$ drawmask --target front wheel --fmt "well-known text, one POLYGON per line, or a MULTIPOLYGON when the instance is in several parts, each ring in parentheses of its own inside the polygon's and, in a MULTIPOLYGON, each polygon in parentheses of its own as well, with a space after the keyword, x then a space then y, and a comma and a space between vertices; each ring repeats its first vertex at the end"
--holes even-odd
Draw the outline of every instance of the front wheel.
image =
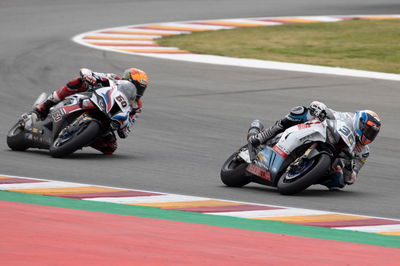
POLYGON ((23 151, 29 148, 28 144, 26 143, 25 136, 25 131, 23 127, 20 122, 18 122, 11 128, 7 136, 7 144, 9 148, 15 151, 23 151))
POLYGON ((69 126, 62 130, 56 139, 53 143, 50 148, 50 152, 51 156, 57 158, 66 156, 87 145, 95 139, 98 135, 100 131, 100 124, 96 121, 92 120, 75 126, 73 124, 69 126))
POLYGON ((241 187, 249 183, 250 183, 250 177, 246 175, 246 168, 248 164, 244 161, 240 159, 236 158, 238 153, 234 153, 229 157, 223 165, 221 169, 221 173, 220 174, 221 180, 226 186, 233 187, 241 187))
POLYGON ((285 172, 281 177, 278 182, 277 187, 279 192, 284 195, 290 195, 298 193, 306 189, 310 186, 318 182, 321 177, 325 175, 331 165, 331 161, 330 157, 326 154, 321 154, 321 155, 310 160, 305 162, 303 168, 296 172, 290 171, 285 172))

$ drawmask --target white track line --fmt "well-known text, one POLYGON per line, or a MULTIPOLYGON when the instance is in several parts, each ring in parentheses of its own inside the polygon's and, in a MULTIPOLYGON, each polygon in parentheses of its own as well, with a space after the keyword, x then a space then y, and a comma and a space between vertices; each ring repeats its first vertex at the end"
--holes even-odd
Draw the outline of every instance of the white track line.
POLYGON ((210 214, 235 217, 246 218, 251 218, 270 217, 274 217, 297 216, 315 215, 326 214, 334 214, 331 212, 314 210, 295 208, 290 208, 286 209, 270 210, 252 211, 232 212, 207 213, 210 214))
POLYGON ((192 196, 179 195, 173 194, 169 194, 167 195, 153 196, 149 196, 127 197, 113 197, 93 198, 89 198, 84 200, 95 201, 105 202, 118 203, 157 203, 172 202, 176 202, 195 201, 210 200, 209 198, 205 198, 192 196))
POLYGON ((395 232, 399 231, 400 233, 400 224, 395 224, 393 225, 387 225, 371 226, 367 226, 349 227, 341 227, 335 228, 333 229, 338 229, 356 231, 369 232, 373 233, 386 232, 395 232))
POLYGON ((25 183, 5 184, 0 184, 0 190, 21 189, 31 189, 50 188, 61 188, 74 187, 78 187, 91 186, 89 185, 69 182, 55 181, 49 181, 49 182, 29 183, 25 183))

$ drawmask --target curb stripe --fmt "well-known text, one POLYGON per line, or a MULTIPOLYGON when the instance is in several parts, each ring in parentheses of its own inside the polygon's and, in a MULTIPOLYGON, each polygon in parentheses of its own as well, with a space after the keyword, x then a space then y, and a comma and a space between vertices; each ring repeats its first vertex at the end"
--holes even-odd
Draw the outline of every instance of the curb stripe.
POLYGON ((140 27, 138 28, 145 29, 152 29, 169 31, 173 31, 190 32, 194 32, 207 31, 207 29, 201 28, 186 27, 182 26, 181 27, 177 26, 161 25, 151 25, 147 26, 140 27))
POLYGON ((174 210, 186 211, 190 212, 211 213, 223 212, 236 211, 240 211, 261 210, 269 210, 278 209, 278 207, 266 206, 255 205, 247 204, 244 204, 240 205, 223 206, 209 207, 204 207, 184 208, 174 208, 174 210))
POLYGON ((20 189, 11 189, 7 191, 16 192, 34 194, 50 195, 57 194, 67 194, 84 193, 105 192, 110 192, 121 191, 123 190, 110 188, 91 186, 81 186, 79 187, 74 187, 52 188, 42 188, 20 189))
POLYGON ((65 194, 53 194, 53 196, 70 198, 81 199, 95 198, 106 197, 129 197, 144 196, 148 196, 161 195, 157 193, 142 192, 140 191, 131 191, 125 190, 127 191, 104 192, 93 192, 85 193, 65 194))
MULTIPOLYGON (((314 238, 308 240, 323 239, 334 240, 396 248, 400 248, 400 237, 392 235, 375 234, 345 230, 339 230, 321 227, 316 227, 285 223, 273 221, 264 221, 198 213, 169 210, 165 210, 157 208, 98 202, 38 195, 0 191, 0 202, 17 202, 31 204, 33 209, 38 209, 37 205, 58 207, 66 209, 84 210, 94 212, 101 212, 111 214, 117 214, 134 217, 134 219, 147 218, 151 218, 159 220, 164 220, 177 221, 202 225, 209 225, 221 227, 225 227, 255 231, 274 233, 284 237, 287 235, 309 237, 314 238)), ((12 204, 8 204, 14 208, 19 205, 12 204)), ((269 251, 268 246, 265 246, 265 251, 269 251)), ((346 243, 336 243, 343 246, 346 243)), ((175 233, 176 226, 172 229, 175 233)), ((392 249, 392 253, 398 251, 392 249)))
POLYGON ((1 184, 9 184, 26 183, 36 183, 45 182, 43 181, 37 180, 33 180, 17 178, 12 178, 0 177, 1 179, 1 184))
POLYGON ((341 68, 278 62, 254 59, 236 58, 199 54, 173 47, 161 47, 153 40, 158 38, 203 31, 248 27, 269 26, 298 23, 336 22, 340 21, 357 19, 376 20, 400 19, 400 15, 349 15, 345 16, 307 16, 285 17, 269 17, 228 19, 173 22, 133 25, 104 29, 83 33, 73 37, 73 41, 92 48, 129 54, 184 61, 213 64, 255 68, 262 69, 271 69, 289 71, 295 71, 322 74, 327 74, 389 80, 400 80, 400 74, 394 74, 341 68), (135 43, 110 44, 106 42, 102 43, 95 43, 91 41, 96 39, 101 40, 147 40, 152 42, 145 45, 139 46, 135 43), (119 49, 119 47, 126 47, 126 49, 119 49), (158 48, 154 50, 154 45, 158 48))
POLYGON ((213 200, 201 200, 197 201, 193 201, 175 202, 150 203, 139 203, 134 205, 138 206, 142 206, 155 207, 166 209, 172 209, 188 207, 202 207, 221 206, 238 205, 242 205, 242 203, 238 203, 225 201, 213 200))
POLYGON ((282 206, 268 205, 209 198, 140 190, 134 190, 123 188, 109 187, 67 182, 38 179, 25 177, 7 176, 2 175, 0 179, 0 190, 37 194, 79 199, 86 201, 109 203, 113 203, 125 205, 134 205, 138 207, 150 207, 168 210, 176 210, 194 213, 205 213, 217 216, 223 216, 242 219, 264 222, 270 222, 277 221, 292 224, 307 225, 317 227, 328 227, 337 230, 351 230, 382 234, 387 234, 397 236, 400 231, 400 220, 348 214, 288 207, 282 206), (20 180, 15 184, 7 184, 9 179, 20 180))

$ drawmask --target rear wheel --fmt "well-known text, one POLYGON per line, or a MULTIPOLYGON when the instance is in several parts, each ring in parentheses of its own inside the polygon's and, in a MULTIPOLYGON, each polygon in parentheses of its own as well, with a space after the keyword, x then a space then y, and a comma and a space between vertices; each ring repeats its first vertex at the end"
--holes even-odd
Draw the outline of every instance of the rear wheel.
POLYGON ((10 149, 17 151, 23 151, 29 148, 28 144, 26 143, 25 136, 25 131, 23 127, 19 121, 18 123, 13 126, 9 132, 7 136, 7 145, 8 145, 10 149))
POLYGON ((220 174, 221 180, 226 186, 235 187, 241 187, 249 183, 250 183, 250 177, 246 175, 246 168, 248 164, 240 158, 236 158, 238 153, 234 153, 229 157, 223 165, 221 169, 221 173, 220 174))
POLYGON ((297 168, 296 170, 290 170, 284 173, 279 180, 277 185, 279 193, 286 195, 290 195, 298 193, 304 190, 310 186, 316 183, 325 175, 329 168, 331 163, 330 157, 326 154, 322 154, 317 157, 312 158, 312 159, 305 162, 304 163, 301 168, 297 168))
POLYGON ((77 125, 72 124, 68 126, 61 131, 56 139, 50 148, 50 152, 51 156, 56 158, 63 157, 70 154, 83 147, 91 143, 98 135, 100 130, 100 126, 97 121, 91 120, 92 121, 87 121, 77 125))

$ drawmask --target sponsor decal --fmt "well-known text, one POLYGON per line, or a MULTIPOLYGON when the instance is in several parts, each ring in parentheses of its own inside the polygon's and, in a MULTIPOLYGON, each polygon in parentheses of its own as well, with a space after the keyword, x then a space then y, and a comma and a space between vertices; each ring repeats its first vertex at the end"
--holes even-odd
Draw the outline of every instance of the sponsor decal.
POLYGON ((282 157, 285 158, 289 155, 279 147, 276 145, 271 148, 282 157))
POLYGON ((56 110, 51 113, 51 115, 54 121, 57 122, 61 120, 63 115, 65 114, 65 113, 63 108, 60 108, 56 110))
POLYGON ((252 174, 262 178, 268 181, 271 181, 271 176, 270 172, 254 164, 250 164, 247 168, 247 171, 252 174))
POLYGON ((66 112, 67 114, 75 111, 81 109, 81 107, 77 104, 73 105, 66 106, 62 108, 64 110, 60 112, 65 112, 60 114, 64 115, 66 112))
POLYGON ((310 128, 312 124, 319 124, 322 122, 318 121, 310 121, 302 124, 298 124, 297 126, 299 130, 306 129, 306 128, 310 128))

